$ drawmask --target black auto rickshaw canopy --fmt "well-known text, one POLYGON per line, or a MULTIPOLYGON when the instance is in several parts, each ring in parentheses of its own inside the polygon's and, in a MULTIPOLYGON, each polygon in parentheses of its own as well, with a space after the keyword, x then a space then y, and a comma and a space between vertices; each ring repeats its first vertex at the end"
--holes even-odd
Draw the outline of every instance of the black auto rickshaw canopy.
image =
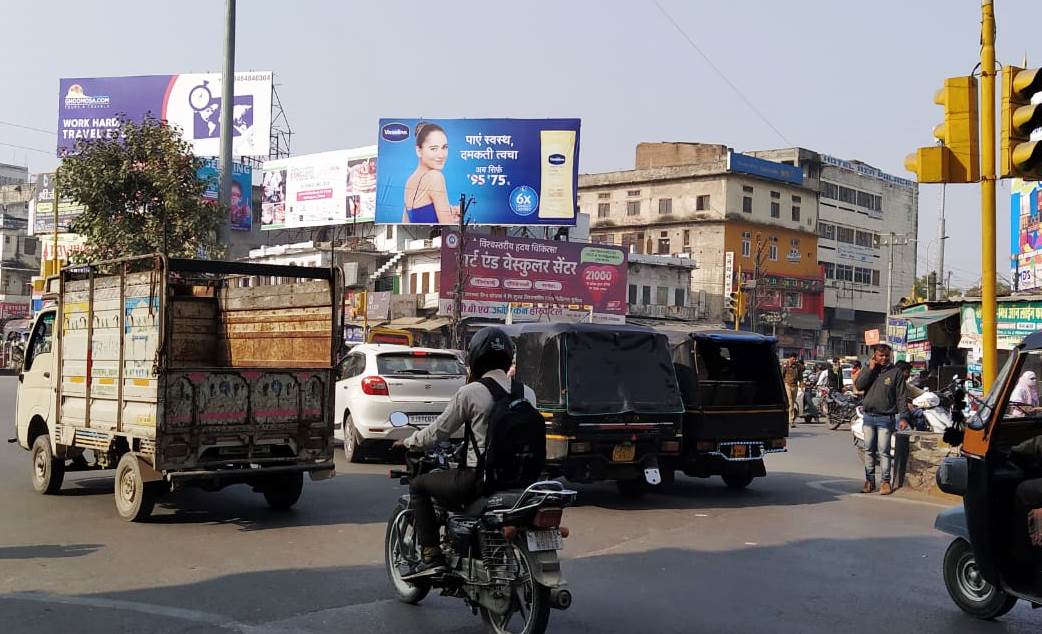
POLYGON ((672 353, 681 392, 687 405, 697 407, 739 407, 751 405, 772 405, 785 402, 784 387, 781 380, 776 337, 741 331, 719 330, 699 330, 675 338, 672 353))
POLYGON ((589 416, 627 413, 644 414, 680 414, 684 409, 673 367, 667 337, 650 328, 630 325, 580 324, 563 323, 545 324, 540 323, 508 327, 507 331, 516 342, 516 376, 534 389, 540 409, 562 411, 575 416, 589 416))

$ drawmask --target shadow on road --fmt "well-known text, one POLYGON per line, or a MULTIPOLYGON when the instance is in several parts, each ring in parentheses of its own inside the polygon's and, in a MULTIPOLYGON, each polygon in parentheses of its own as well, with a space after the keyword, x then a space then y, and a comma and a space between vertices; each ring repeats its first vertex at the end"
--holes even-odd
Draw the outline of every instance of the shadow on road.
POLYGON ((79 557, 91 554, 105 546, 100 544, 76 544, 64 545, 49 544, 45 545, 0 547, 0 560, 48 558, 60 558, 79 557))

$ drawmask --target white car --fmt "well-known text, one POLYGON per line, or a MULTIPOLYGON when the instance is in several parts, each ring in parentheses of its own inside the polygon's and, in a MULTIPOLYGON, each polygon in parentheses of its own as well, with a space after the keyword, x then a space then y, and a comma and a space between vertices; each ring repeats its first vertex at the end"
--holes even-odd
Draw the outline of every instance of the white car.
POLYGON ((386 450, 396 440, 405 438, 415 430, 409 427, 394 428, 389 421, 389 415, 396 411, 408 414, 410 423, 421 426, 432 423, 443 412, 452 396, 466 382, 466 370, 454 351, 412 347, 388 344, 360 344, 353 348, 342 363, 335 393, 335 436, 343 440, 345 454, 351 462, 360 462, 378 446, 386 450))

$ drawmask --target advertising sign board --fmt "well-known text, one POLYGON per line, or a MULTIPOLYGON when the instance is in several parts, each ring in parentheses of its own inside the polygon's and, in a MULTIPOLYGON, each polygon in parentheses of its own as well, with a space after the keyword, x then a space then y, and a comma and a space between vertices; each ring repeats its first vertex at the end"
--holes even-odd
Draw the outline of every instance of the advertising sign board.
MULTIPOLYGON (((247 164, 233 163, 233 178, 231 196, 231 207, 229 213, 229 223, 232 230, 251 231, 253 218, 252 207, 252 166, 247 164)), ((206 189, 202 195, 205 200, 217 201, 219 197, 220 181, 219 160, 215 159, 205 159, 203 165, 197 172, 198 178, 206 184, 206 189)))
MULTIPOLYGON (((36 176, 36 188, 30 211, 29 226, 29 232, 35 234, 50 233, 54 231, 55 220, 54 215, 54 173, 41 173, 36 176)), ((63 197, 58 204, 58 231, 63 232, 67 231, 73 220, 85 210, 84 206, 67 198, 63 197)))
MULTIPOLYGON (((58 154, 73 152, 78 139, 105 138, 117 133, 120 115, 140 122, 148 114, 178 126, 197 156, 217 156, 219 152, 222 81, 220 73, 193 73, 188 74, 115 77, 95 77, 65 78, 60 80, 58 107, 58 154)), ((233 114, 233 156, 268 156, 270 143, 272 92, 272 72, 240 72, 235 74, 233 114)))
POLYGON ((475 224, 510 225, 576 225, 580 119, 476 119, 426 120, 406 119, 380 119, 379 148, 379 175, 376 222, 384 224, 454 224, 458 222, 460 196, 474 199, 467 212, 467 220, 475 224))
POLYGON ((360 148, 327 152, 269 161, 264 164, 261 228, 267 230, 308 227, 373 221, 376 209, 377 179, 376 145, 360 148))

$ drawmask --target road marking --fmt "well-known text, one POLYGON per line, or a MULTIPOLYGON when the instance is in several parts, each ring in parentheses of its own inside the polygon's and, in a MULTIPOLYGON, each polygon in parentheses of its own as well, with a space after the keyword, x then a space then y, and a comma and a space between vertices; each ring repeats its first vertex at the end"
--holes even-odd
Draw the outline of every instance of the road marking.
POLYGON ((0 594, 0 600, 26 601, 119 610, 183 620, 243 632, 257 630, 254 626, 243 624, 227 616, 195 610, 136 602, 93 597, 60 595, 38 592, 18 592, 14 593, 0 594))
POLYGON ((921 500, 901 497, 889 496, 884 496, 877 494, 868 495, 857 492, 853 492, 834 487, 827 485, 835 483, 848 483, 852 480, 838 479, 832 479, 807 482, 806 486, 819 490, 839 495, 840 497, 865 500, 869 499, 887 502, 893 502, 918 505, 923 505, 941 508, 951 508, 953 504, 947 504, 925 500, 921 500))

